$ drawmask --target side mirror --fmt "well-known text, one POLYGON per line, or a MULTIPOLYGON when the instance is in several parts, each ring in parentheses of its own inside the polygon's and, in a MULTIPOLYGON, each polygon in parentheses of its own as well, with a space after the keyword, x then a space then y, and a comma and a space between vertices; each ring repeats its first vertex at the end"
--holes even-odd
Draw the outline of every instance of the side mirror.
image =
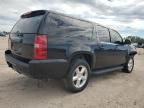
POLYGON ((124 43, 127 44, 131 45, 129 44, 131 44, 131 40, 130 39, 126 39, 124 43))

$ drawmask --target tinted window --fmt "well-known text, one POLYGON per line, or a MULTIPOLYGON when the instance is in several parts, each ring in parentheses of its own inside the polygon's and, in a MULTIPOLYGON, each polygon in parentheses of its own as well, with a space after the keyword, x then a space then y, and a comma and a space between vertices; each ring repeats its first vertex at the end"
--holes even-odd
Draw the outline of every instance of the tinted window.
POLYGON ((16 24, 12 30, 11 33, 19 32, 22 33, 36 33, 40 24, 41 21, 43 17, 43 15, 39 15, 41 16, 37 16, 28 18, 21 18, 16 24))
POLYGON ((102 26, 96 25, 96 32, 95 30, 96 34, 96 35, 99 41, 104 42, 110 42, 109 32, 107 28, 102 26))
POLYGON ((110 30, 111 40, 111 42, 115 43, 120 42, 122 42, 122 39, 118 32, 114 31, 115 30, 110 30))
POLYGON ((92 24, 87 22, 71 18, 72 17, 68 17, 61 15, 50 13, 48 16, 47 20, 46 18, 44 29, 43 27, 42 32, 48 34, 49 36, 62 37, 91 37, 92 35, 92 24))

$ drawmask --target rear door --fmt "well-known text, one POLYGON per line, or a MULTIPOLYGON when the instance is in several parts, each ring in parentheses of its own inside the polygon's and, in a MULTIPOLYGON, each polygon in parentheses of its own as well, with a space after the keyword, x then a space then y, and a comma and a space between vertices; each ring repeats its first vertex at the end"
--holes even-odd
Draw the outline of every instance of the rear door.
POLYGON ((11 31, 9 41, 10 39, 10 48, 12 51, 13 55, 24 58, 28 59, 32 59, 33 57, 34 38, 34 37, 38 32, 38 30, 40 26, 41 22, 44 17, 45 13, 45 11, 34 11, 32 12, 27 13, 23 15, 22 15, 20 19, 15 25, 11 31))
POLYGON ((95 37, 98 41, 98 43, 95 48, 95 52, 96 60, 95 69, 101 69, 111 67, 115 65, 115 59, 117 59, 115 55, 115 44, 114 46, 111 42, 110 44, 110 37, 108 28, 104 27, 100 25, 96 25, 95 28, 95 37))

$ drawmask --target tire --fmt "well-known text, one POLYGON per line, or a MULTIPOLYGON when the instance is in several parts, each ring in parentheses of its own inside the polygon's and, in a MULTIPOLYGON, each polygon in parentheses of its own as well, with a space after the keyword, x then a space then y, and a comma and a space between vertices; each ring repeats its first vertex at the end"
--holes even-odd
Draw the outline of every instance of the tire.
POLYGON ((134 57, 132 56, 130 56, 126 64, 127 65, 125 65, 123 70, 125 71, 123 72, 130 73, 133 71, 134 65, 134 57))
POLYGON ((78 59, 74 60, 71 64, 71 66, 67 75, 65 79, 64 78, 64 83, 67 90, 71 92, 75 92, 73 93, 79 92, 85 89, 88 83, 90 75, 90 69, 89 65, 85 60, 81 59, 78 59))

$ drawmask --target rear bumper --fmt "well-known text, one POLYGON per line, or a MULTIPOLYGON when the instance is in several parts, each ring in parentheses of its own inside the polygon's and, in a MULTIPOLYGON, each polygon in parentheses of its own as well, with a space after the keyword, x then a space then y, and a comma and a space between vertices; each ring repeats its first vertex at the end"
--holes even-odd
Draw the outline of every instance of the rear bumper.
POLYGON ((68 64, 67 60, 61 59, 43 60, 32 60, 27 63, 19 60, 13 57, 11 53, 10 54, 8 50, 5 53, 5 58, 7 62, 8 65, 19 73, 21 73, 34 78, 39 79, 56 78, 62 78, 66 75, 68 68, 69 64, 68 64))

